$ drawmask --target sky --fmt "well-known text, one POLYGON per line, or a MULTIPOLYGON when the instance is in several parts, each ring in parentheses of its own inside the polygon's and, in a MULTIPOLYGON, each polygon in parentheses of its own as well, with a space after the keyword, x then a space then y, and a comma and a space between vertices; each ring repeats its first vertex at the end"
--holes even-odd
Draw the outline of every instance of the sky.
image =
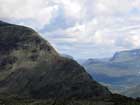
POLYGON ((32 28, 39 32, 41 36, 48 40, 55 48, 59 53, 64 54, 72 55, 75 59, 98 58, 110 57, 117 51, 132 49, 140 48, 140 0, 0 0, 0 20, 2 20, 13 23, 27 26, 32 28))

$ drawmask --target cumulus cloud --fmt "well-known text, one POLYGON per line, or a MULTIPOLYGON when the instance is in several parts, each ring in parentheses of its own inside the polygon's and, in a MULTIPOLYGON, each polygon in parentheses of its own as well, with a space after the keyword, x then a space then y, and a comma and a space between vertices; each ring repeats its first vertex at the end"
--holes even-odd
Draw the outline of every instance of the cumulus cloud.
MULTIPOLYGON (((33 0, 0 0, 0 18, 9 19, 26 20, 27 20, 27 19, 35 22, 34 24, 35 24, 35 23, 41 25, 39 26, 44 26, 44 24, 48 24, 55 15, 56 13, 57 15, 57 9, 58 9, 57 5, 53 5, 49 4, 50 2, 46 0, 41 0, 37 1, 33 0)), ((21 24, 24 24, 24 21, 21 21, 21 24)), ((32 25, 34 26, 36 25, 34 25, 32 25)))
POLYGON ((138 48, 140 47, 140 34, 139 36, 140 30, 140 1, 138 0, 80 0, 37 0, 39 1, 31 0, 0 0, 0 18, 15 23, 29 26, 35 28, 40 32, 42 36, 46 38, 62 53, 66 53, 72 55, 76 57, 100 57, 111 56, 115 51, 127 49, 138 48), (77 51, 78 48, 78 53, 77 51))

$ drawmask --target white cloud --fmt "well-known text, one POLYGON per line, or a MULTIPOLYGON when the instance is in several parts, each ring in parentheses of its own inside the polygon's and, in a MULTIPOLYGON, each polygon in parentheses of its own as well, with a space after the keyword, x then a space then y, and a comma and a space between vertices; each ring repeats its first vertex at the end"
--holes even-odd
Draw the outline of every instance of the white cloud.
POLYGON ((12 21, 19 24, 26 25, 33 27, 39 30, 39 31, 44 28, 46 35, 45 33, 44 37, 48 37, 51 42, 59 49, 63 52, 61 49, 63 49, 64 45, 60 44, 61 43, 65 44, 65 52, 72 52, 77 50, 77 49, 81 51, 80 54, 82 57, 82 53, 86 57, 90 55, 97 56, 103 55, 102 52, 104 51, 106 55, 110 55, 113 51, 125 49, 136 48, 140 47, 140 34, 139 36, 140 30, 140 0, 35 0, 0 0, 0 18, 12 21), (47 27, 45 30, 45 26, 48 25, 48 27, 52 25, 56 26, 57 22, 60 18, 62 23, 64 20, 64 25, 69 23, 73 24, 65 28, 58 25, 56 29, 48 33, 47 27), (55 19, 56 23, 51 24, 55 19), (62 17, 55 18, 60 15, 62 17), (66 46, 71 47, 66 49, 66 46), (96 49, 96 52, 93 51, 96 49))
POLYGON ((64 9, 65 13, 66 16, 70 16, 72 18, 79 18, 81 14, 82 10, 81 12, 82 8, 81 3, 79 1, 73 0, 57 0, 56 4, 57 3, 59 4, 57 5, 62 5, 64 9))
POLYGON ((128 42, 132 44, 134 48, 136 48, 140 47, 140 36, 138 35, 130 35, 132 36, 128 36, 126 39, 128 42))
POLYGON ((55 5, 51 6, 50 4, 49 6, 49 1, 45 0, 37 0, 39 1, 31 0, 0 0, 0 18, 13 19, 21 20, 24 19, 22 20, 30 19, 34 21, 35 23, 40 25, 41 26, 45 26, 43 25, 48 24, 55 15, 57 12, 58 7, 55 5))

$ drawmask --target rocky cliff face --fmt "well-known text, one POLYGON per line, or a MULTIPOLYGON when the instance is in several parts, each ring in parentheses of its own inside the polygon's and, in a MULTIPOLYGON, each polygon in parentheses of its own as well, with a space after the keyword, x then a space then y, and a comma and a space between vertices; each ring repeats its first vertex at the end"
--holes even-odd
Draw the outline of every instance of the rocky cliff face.
POLYGON ((71 59, 65 58, 60 56, 50 44, 39 36, 38 33, 31 29, 23 26, 14 25, 6 23, 0 21, 0 95, 12 96, 29 97, 35 98, 66 97, 82 97, 80 98, 87 97, 102 96, 111 94, 109 90, 96 82, 91 77, 87 72, 85 72, 84 68, 80 66, 77 62, 71 59))

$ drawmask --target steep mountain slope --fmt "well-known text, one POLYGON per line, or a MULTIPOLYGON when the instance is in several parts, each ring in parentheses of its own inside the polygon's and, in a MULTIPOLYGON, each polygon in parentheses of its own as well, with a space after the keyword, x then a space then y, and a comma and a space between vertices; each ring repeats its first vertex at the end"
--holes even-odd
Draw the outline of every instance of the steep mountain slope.
POLYGON ((102 86, 91 78, 88 73, 85 72, 84 68, 80 66, 77 62, 71 59, 65 58, 60 56, 50 44, 39 36, 38 33, 31 29, 23 26, 14 25, 2 22, 0 22, 0 95, 9 96, 13 97, 14 96, 22 97, 41 98, 47 98, 54 97, 52 98, 75 97, 87 97, 102 96, 111 94, 109 90, 105 87, 102 86))
MULTIPOLYGON (((83 65, 86 69, 95 79, 96 80, 100 82, 109 86, 112 91, 113 92, 117 92, 123 94, 124 92, 125 91, 132 87, 136 86, 136 85, 140 84, 140 53, 140 49, 134 49, 136 50, 124 51, 118 52, 109 60, 94 59, 90 59, 86 61, 83 65)), ((139 94, 140 97, 140 93, 136 93, 139 94)))

